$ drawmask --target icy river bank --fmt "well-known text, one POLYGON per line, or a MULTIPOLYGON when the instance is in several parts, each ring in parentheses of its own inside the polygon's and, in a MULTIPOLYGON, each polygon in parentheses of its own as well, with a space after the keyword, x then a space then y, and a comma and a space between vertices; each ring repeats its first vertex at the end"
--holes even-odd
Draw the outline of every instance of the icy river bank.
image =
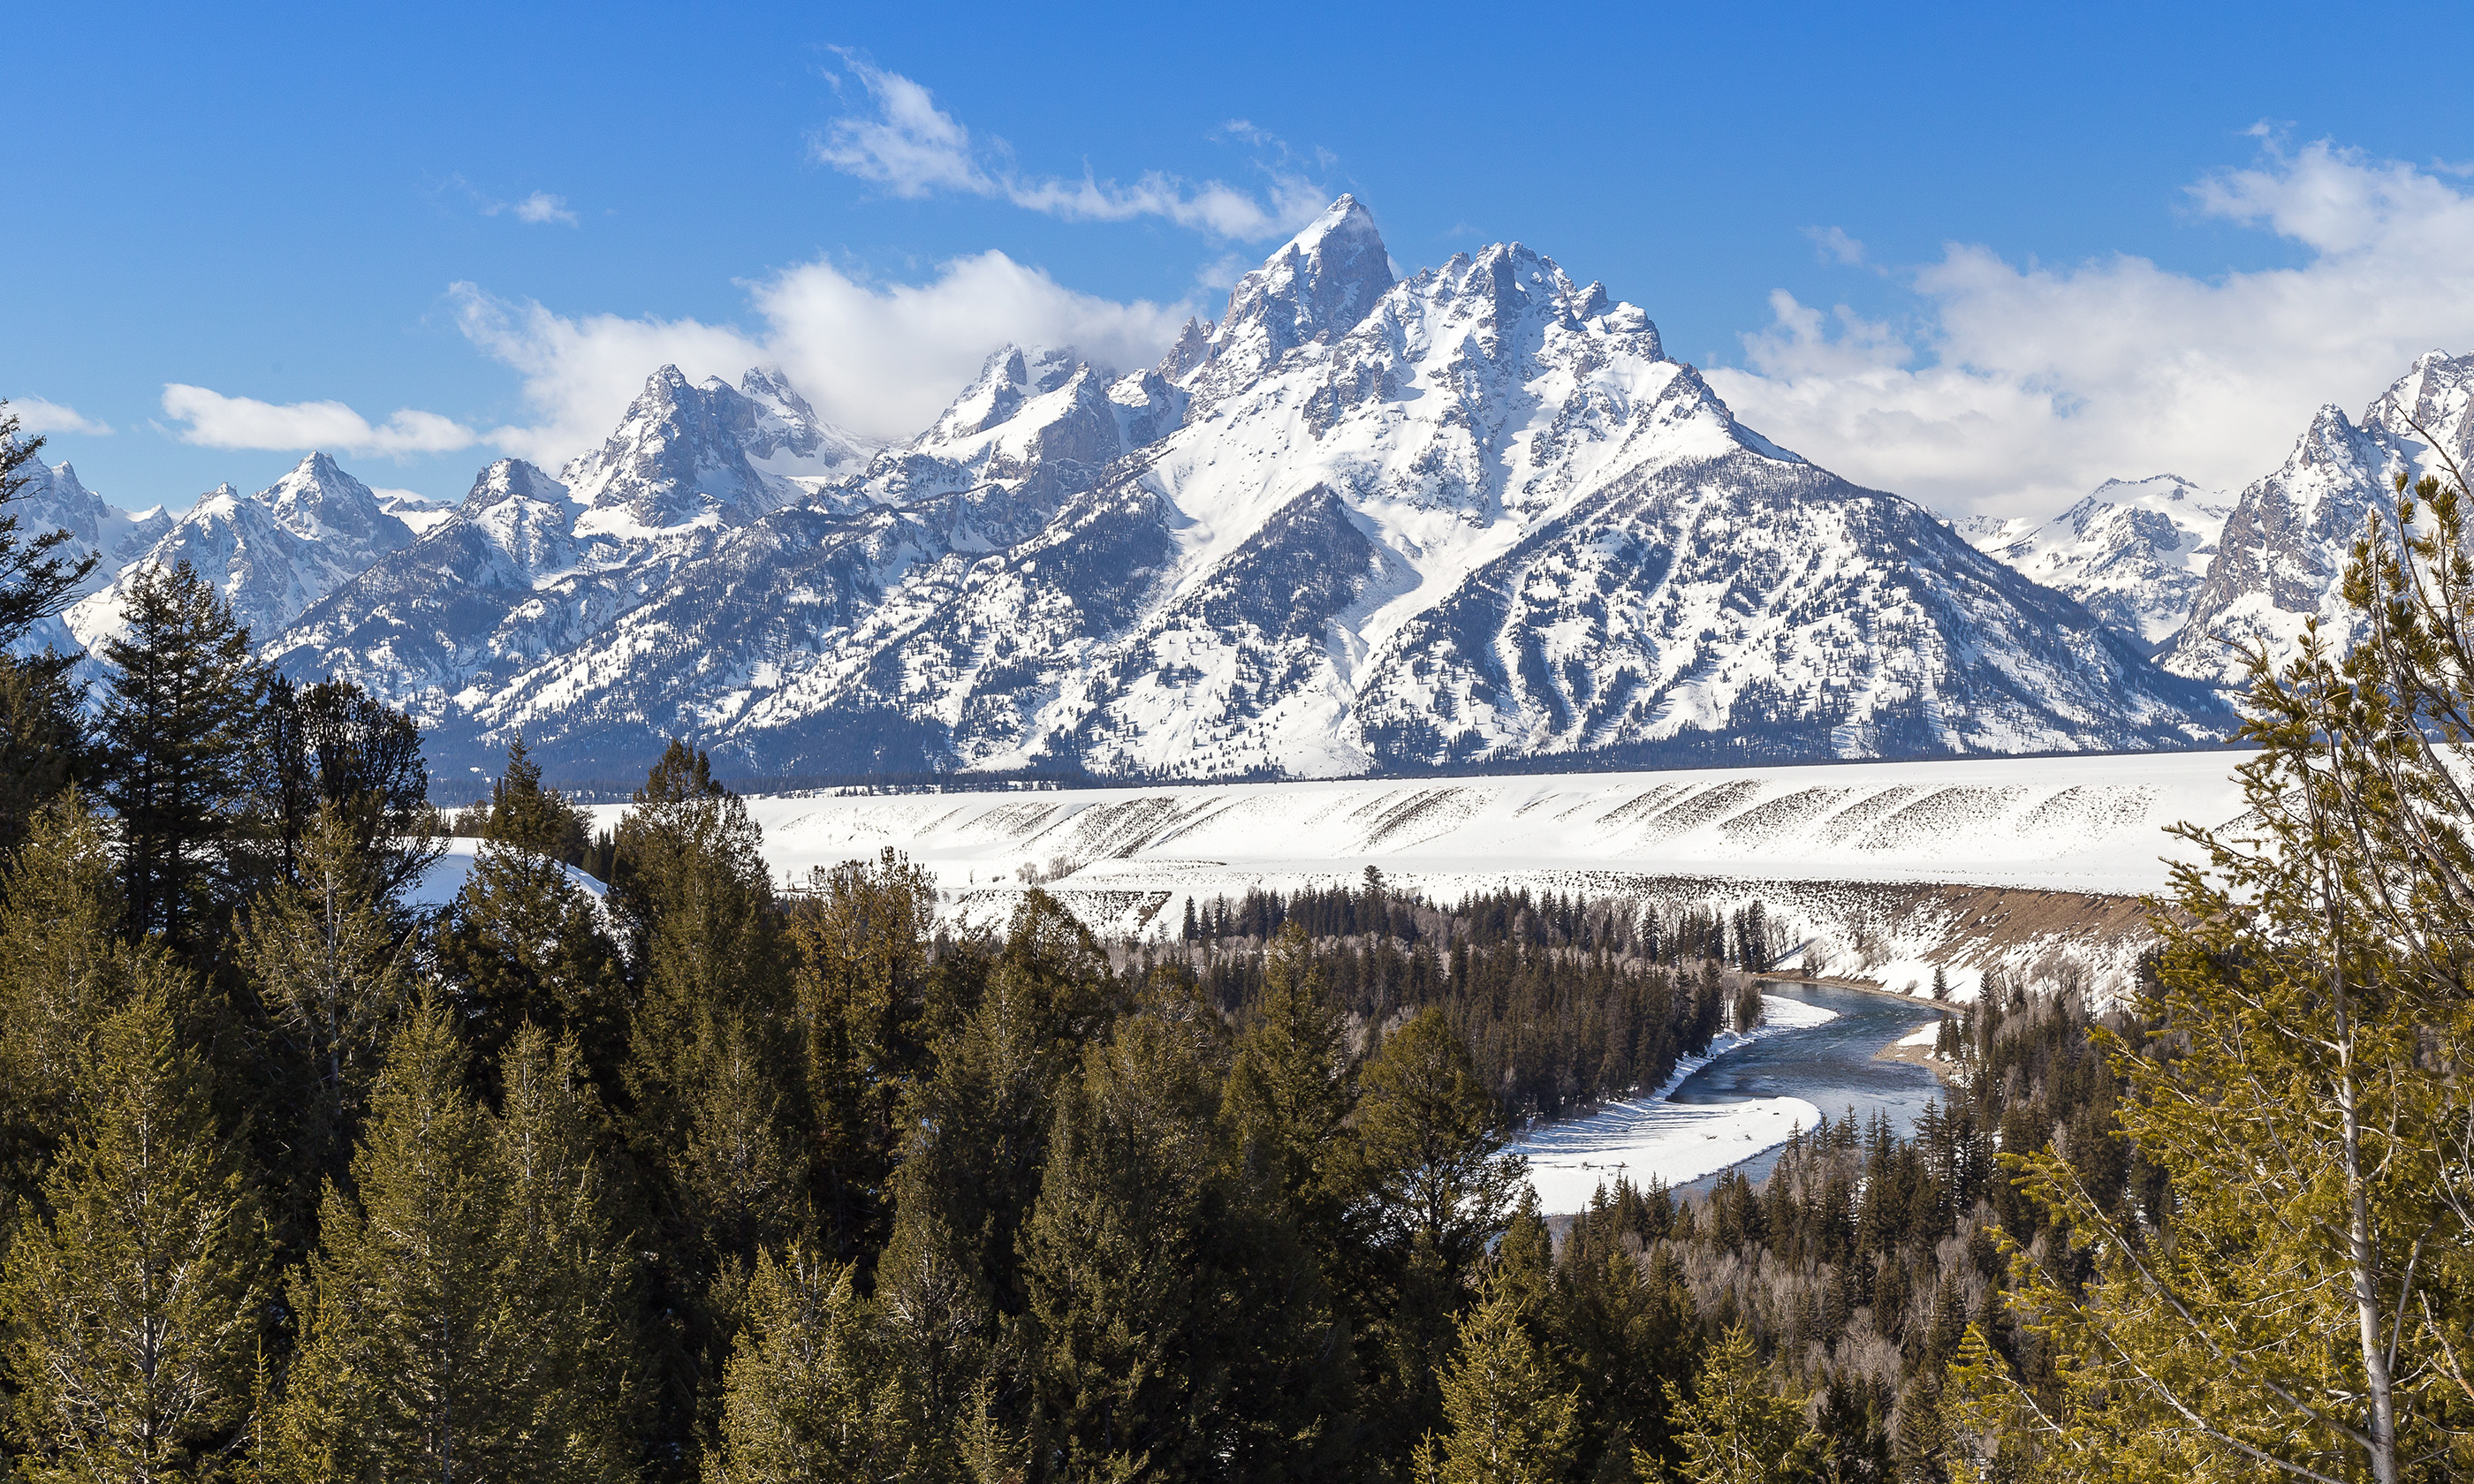
POLYGON ((1764 985, 1765 1021, 1761 1034, 1713 1048, 1717 1053, 1673 1081, 1664 1095, 1625 1100, 1587 1116, 1528 1130, 1513 1147, 1530 1161, 1532 1184, 1547 1212, 1582 1210, 1600 1183, 1611 1186, 1619 1176, 1642 1185, 1654 1177, 1680 1188, 1741 1164, 1757 1180, 1774 1166, 1779 1150, 1797 1128, 1811 1129, 1825 1111, 1831 1117, 1887 1115, 1895 1131, 1905 1135, 1937 1089, 1936 1078, 1926 1066, 1877 1058, 1880 1050, 1939 1018, 1939 1006, 1833 987, 1773 982, 1764 985))

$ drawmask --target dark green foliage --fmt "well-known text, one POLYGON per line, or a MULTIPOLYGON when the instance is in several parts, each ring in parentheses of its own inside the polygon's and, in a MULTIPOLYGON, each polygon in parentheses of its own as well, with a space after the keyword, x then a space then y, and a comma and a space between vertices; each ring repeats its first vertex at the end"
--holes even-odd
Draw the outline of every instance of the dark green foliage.
POLYGON ((67 680, 74 659, 47 653, 32 658, 0 655, 0 852, 14 851, 27 841, 35 813, 71 785, 91 778, 93 765, 83 712, 84 687, 67 680))
POLYGON ((104 657, 115 669, 99 717, 101 796, 120 821, 128 911, 136 931, 158 932, 183 951, 200 946, 216 919, 243 839, 242 825, 255 783, 248 764, 264 678, 249 657, 249 634, 212 586, 183 562, 143 571, 128 588, 126 633, 104 645, 104 657))
POLYGON ((98 1027, 60 1158, 42 1183, 43 1216, 16 1234, 0 1276, 0 1373, 15 1395, 7 1431, 24 1450, 29 1476, 66 1479, 167 1479, 206 1474, 248 1413, 257 1327, 257 1243, 237 1151, 216 1124, 206 1071, 179 1039, 169 999, 180 991, 180 975, 158 975, 98 1027))
POLYGON ((590 1074, 607 1097, 618 1095, 627 1052, 628 1014, 618 954, 606 930, 600 905, 558 859, 521 847, 492 842, 479 849, 472 874, 432 926, 429 945, 442 986, 456 1006, 467 1037, 486 1065, 493 1063, 526 1022, 542 1027, 553 1037, 571 1037, 590 1074))
POLYGON ((323 807, 342 817, 351 831, 354 849, 369 862, 376 896, 390 903, 435 858, 436 847, 415 827, 426 804, 427 777, 417 728, 409 716, 370 696, 357 683, 330 681, 301 687, 279 674, 267 677, 252 767, 255 797, 265 815, 261 827, 274 852, 273 869, 284 882, 296 879, 300 844, 323 807))
POLYGON ((511 743, 502 774, 493 783, 491 800, 483 828, 486 838, 571 865, 585 865, 593 849, 589 816, 553 790, 542 786, 542 771, 520 735, 511 743))

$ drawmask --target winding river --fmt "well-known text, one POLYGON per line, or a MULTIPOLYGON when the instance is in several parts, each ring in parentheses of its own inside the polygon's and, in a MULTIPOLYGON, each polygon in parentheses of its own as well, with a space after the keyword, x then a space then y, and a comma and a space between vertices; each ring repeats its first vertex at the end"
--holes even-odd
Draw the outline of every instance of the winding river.
POLYGON ((1730 1050, 1685 1077, 1663 1100, 1637 1098, 1610 1105, 1585 1117, 1530 1129, 1515 1146, 1530 1161, 1531 1180, 1550 1212, 1580 1209, 1597 1187, 1623 1177, 1642 1184, 1654 1176, 1681 1191, 1704 1191, 1727 1169, 1741 1169, 1757 1181, 1768 1175, 1792 1131, 1853 1113, 1860 1121, 1883 1114, 1902 1136, 1938 1092, 1937 1078, 1924 1065, 1878 1058, 1880 1049, 1939 1019, 1944 1010, 1933 1004, 1834 987, 1764 980, 1765 996, 1811 1008, 1799 1012, 1774 1007, 1770 1023, 1779 1028, 1730 1050))

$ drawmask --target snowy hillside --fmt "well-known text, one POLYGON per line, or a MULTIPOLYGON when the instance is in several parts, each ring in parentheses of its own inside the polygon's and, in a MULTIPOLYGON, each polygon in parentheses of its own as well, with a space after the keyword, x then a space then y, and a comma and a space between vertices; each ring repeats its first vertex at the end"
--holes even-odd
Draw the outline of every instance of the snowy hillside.
POLYGON ((1185 900, 1356 882, 1370 865, 1395 886, 1441 900, 1505 887, 1734 907, 1758 898, 1793 930, 1796 961, 1894 989, 1928 987, 1938 966, 1964 993, 1996 964, 2023 976, 2048 972, 2057 956, 2075 960, 2104 993, 2122 993, 2148 938, 2139 897, 2165 889, 2171 862, 2195 858, 2164 829, 2178 821, 2222 826, 2245 813, 2232 771, 2243 754, 2205 754, 1821 765, 1778 768, 1076 790, 765 796, 748 800, 776 874, 802 882, 812 869, 897 850, 930 868, 960 921, 1000 924, 1031 877, 1104 933, 1144 935, 1176 930, 1185 900))
POLYGON ((1235 287, 1220 323, 1194 325, 1158 368, 1122 375, 1065 348, 1004 348, 923 435, 872 455, 819 429, 809 456, 840 472, 784 489, 733 398, 817 426, 781 381, 692 384, 665 368, 607 443, 553 480, 519 465, 494 467, 459 514, 309 610, 271 648, 296 673, 342 673, 412 706, 435 730, 432 754, 456 772, 520 730, 571 778, 636 772, 667 733, 696 736, 741 772, 837 774, 1064 766, 1128 775, 1343 774, 1442 762, 1566 755, 1591 761, 1849 757, 2191 745, 2229 725, 2213 694, 2150 667, 2133 643, 1960 540, 1909 502, 1851 486, 1740 426, 1692 369, 1665 358, 1648 316, 1513 243, 1396 279, 1370 215, 1346 197, 1235 287), (501 532, 486 514, 521 486, 524 515, 501 532))
POLYGON ((2137 481, 2109 480, 2082 500, 2048 521, 1964 519, 1952 524, 1962 538, 2033 580, 2076 599, 2099 619, 2152 651, 2172 641, 2185 627, 2232 508, 2225 498, 2165 473, 2137 481))

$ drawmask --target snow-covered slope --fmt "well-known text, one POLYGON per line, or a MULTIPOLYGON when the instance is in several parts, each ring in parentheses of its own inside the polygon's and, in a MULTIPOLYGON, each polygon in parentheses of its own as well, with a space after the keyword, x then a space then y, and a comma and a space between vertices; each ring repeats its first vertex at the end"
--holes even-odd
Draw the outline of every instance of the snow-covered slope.
POLYGON ((670 733, 695 736, 751 773, 850 773, 1061 765, 1136 774, 1330 773, 1549 755, 1615 759, 1870 756, 2188 745, 2227 725, 2212 694, 2164 674, 2082 610, 1974 550, 1906 500, 1851 486, 1740 426, 1693 369, 1665 358, 1648 316, 1513 243, 1396 279, 1369 213, 1346 196, 1236 288, 1218 325, 1195 324, 1158 368, 1123 376, 1066 349, 1003 348, 927 432, 796 496, 756 475, 725 385, 659 374, 609 442, 567 469, 568 502, 539 525, 575 549, 478 584, 437 553, 477 535, 460 515, 309 611, 275 647, 288 667, 352 675, 421 710, 449 762, 519 730, 577 777, 624 777, 670 733))
POLYGON ((2319 615, 2332 637, 2341 638, 2344 610, 2340 586, 2350 548, 2373 510, 2394 515, 2392 478, 2398 471, 2428 472, 2438 463, 2417 424, 2462 465, 2474 457, 2474 356, 2452 358, 2438 350, 2427 353, 2355 422, 2334 404, 2321 407, 2283 465, 2240 491, 2186 625, 2162 655, 2167 669, 2224 686, 2241 682, 2245 670, 2236 645, 2264 640, 2277 659, 2290 655, 2310 616, 2319 615))
POLYGON ((2133 481, 2108 480, 2089 495, 2047 522, 1975 518, 1953 521, 1953 528, 1978 549, 2002 561, 2032 580, 2076 599, 2099 619, 2151 650, 2169 643, 2182 632, 2232 507, 2222 497, 2169 473, 2133 481))
POLYGON ((337 586, 378 559, 412 543, 412 528, 389 511, 368 488, 322 453, 312 453, 270 488, 244 497, 227 484, 202 497, 148 546, 122 565, 109 586, 78 602, 63 617, 79 642, 90 648, 122 630, 126 590, 140 570, 185 561, 223 593, 238 619, 257 636, 271 635, 337 586))

